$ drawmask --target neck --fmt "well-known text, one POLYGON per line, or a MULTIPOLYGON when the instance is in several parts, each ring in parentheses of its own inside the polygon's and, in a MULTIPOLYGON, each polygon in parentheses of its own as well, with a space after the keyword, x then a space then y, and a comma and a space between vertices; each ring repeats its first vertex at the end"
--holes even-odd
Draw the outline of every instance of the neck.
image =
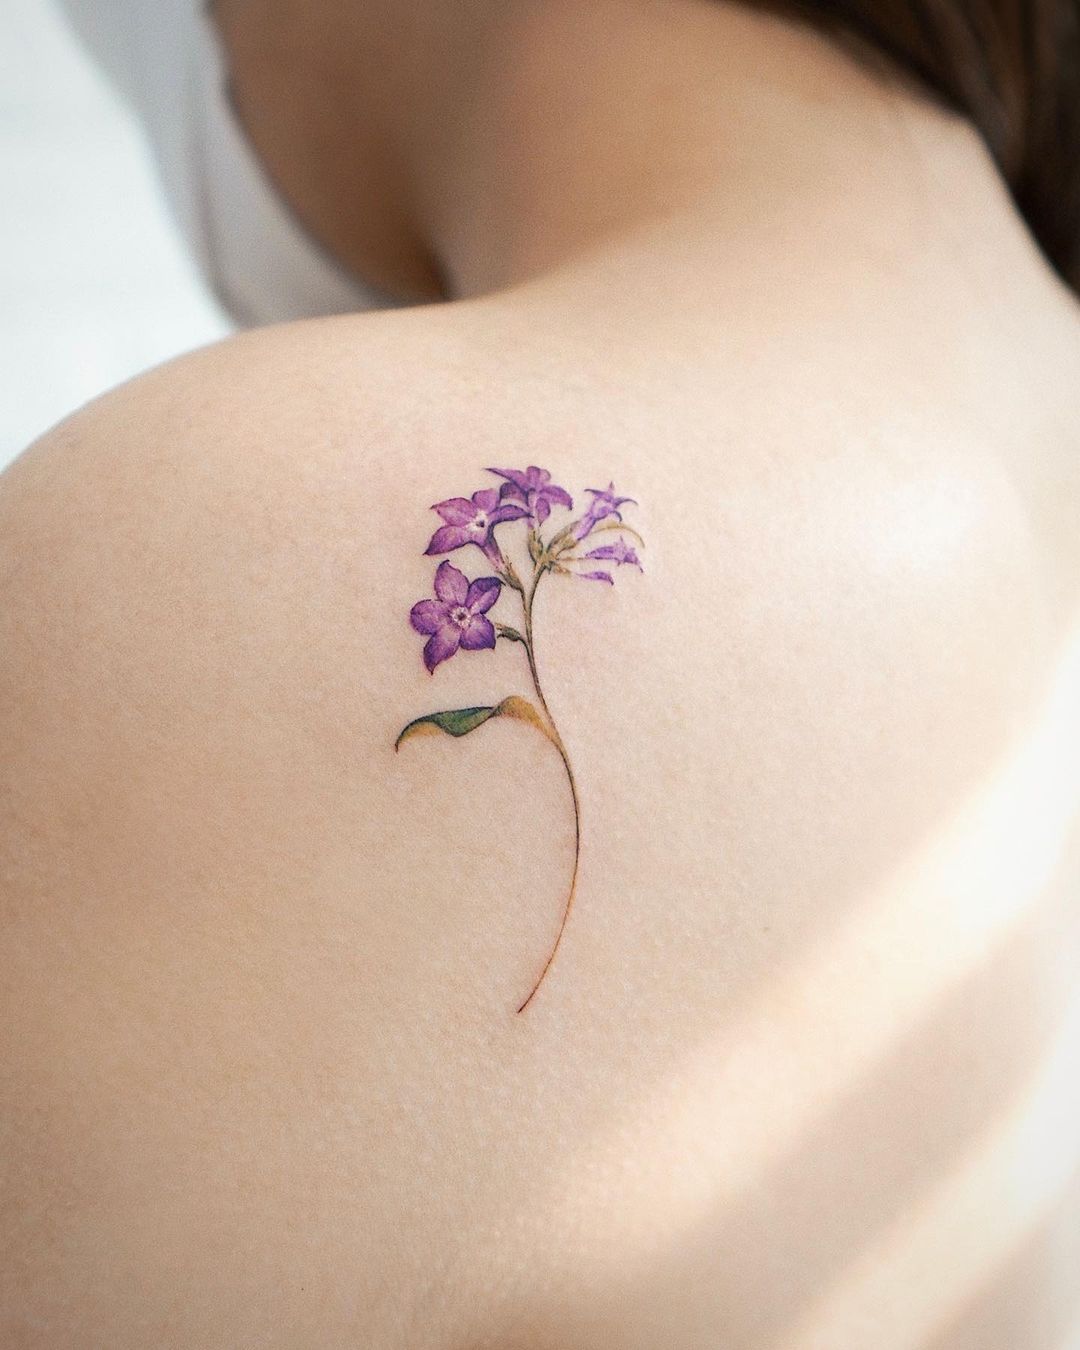
POLYGON ((659 238, 675 239, 693 287, 717 260, 773 242, 790 252, 851 243, 878 250, 893 248, 904 227, 929 209, 962 214, 966 205, 985 211, 985 195, 1002 196, 980 145, 971 129, 896 82, 891 83, 807 27, 713 0, 598 0, 594 4, 564 3, 507 7, 504 16, 487 22, 453 77, 432 85, 433 98, 417 105, 410 151, 418 222, 454 298, 491 293, 592 261, 610 265, 621 255, 628 263, 659 238))
POLYGON ((343 6, 340 0, 266 0, 254 14, 251 0, 217 0, 218 17, 229 47, 239 108, 258 149, 309 228, 362 276, 409 297, 461 299, 574 278, 573 294, 588 304, 590 276, 610 294, 623 275, 640 303, 642 274, 654 277, 667 305, 685 318, 697 303, 715 307, 715 287, 751 264, 815 271, 839 255, 880 270, 906 249, 924 257, 946 236, 969 265, 983 244, 1000 279, 1000 243, 1024 237, 974 131, 805 26, 715 0, 549 0, 539 3, 480 0, 402 6, 395 0, 343 6))

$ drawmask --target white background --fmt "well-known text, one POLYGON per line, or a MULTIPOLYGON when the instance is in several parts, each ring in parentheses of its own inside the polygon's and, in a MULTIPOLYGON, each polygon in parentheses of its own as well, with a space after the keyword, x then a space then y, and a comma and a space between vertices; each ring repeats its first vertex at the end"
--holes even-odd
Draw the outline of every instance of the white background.
POLYGON ((135 121, 84 53, 51 0, 0 0, 0 468, 49 426, 86 401, 147 367, 227 333, 230 325, 199 278, 166 211, 151 161, 135 121))

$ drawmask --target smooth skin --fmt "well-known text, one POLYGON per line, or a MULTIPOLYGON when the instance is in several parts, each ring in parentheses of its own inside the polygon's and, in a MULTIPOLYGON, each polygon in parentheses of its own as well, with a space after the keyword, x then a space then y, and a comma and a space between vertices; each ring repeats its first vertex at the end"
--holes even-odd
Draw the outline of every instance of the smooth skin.
POLYGON ((716 3, 231 2, 219 7, 241 115, 257 150, 308 228, 359 274, 431 304, 255 331, 169 364, 96 401, 37 442, 0 480, 0 885, 2 892, 0 1343, 12 1350, 481 1350, 1063 1350, 1078 1327, 1080 619, 1080 310, 1037 252, 972 129, 804 28, 716 3), (638 499, 646 568, 609 587, 550 578, 533 616, 545 692, 575 765, 584 826, 577 900, 555 964, 526 1013, 514 1016, 555 935, 572 852, 572 813, 556 750, 522 722, 391 748, 400 726, 421 713, 529 692, 516 647, 456 656, 429 677, 407 611, 430 587, 430 503, 483 486, 483 465, 545 464, 573 493, 608 481, 638 499))

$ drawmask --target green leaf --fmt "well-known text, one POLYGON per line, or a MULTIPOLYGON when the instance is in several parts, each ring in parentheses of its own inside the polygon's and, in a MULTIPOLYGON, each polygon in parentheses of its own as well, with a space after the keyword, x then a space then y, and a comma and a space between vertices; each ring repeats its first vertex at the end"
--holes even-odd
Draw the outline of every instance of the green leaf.
POLYGON ((496 714, 497 708, 489 705, 437 712, 415 719, 406 725, 400 733, 395 743, 396 751, 405 740, 417 735, 431 734, 440 731, 455 737, 461 737, 480 726, 496 714))
POLYGON ((494 706, 481 706, 437 712, 415 719, 406 725, 397 737, 394 749, 398 750, 403 742, 416 736, 443 732, 455 737, 462 737, 497 715, 523 721, 534 726, 555 743, 551 731, 534 706, 526 699, 512 694, 494 706))
POLYGON ((499 637, 509 640, 524 643, 526 638, 516 629, 510 626, 497 622, 494 626, 499 637))

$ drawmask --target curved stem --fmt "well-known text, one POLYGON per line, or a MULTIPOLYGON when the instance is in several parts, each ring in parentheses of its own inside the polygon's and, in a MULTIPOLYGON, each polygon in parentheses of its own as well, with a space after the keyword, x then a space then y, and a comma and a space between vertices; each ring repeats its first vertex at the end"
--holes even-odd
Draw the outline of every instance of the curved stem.
POLYGON ((571 911, 576 890, 580 853, 580 805, 576 783, 567 751, 550 711, 540 683, 535 657, 533 638, 532 611, 537 588, 546 567, 538 564, 529 592, 524 598, 525 648, 536 696, 550 727, 552 740, 563 762, 570 788, 574 812, 574 858, 571 880, 560 924, 552 947, 545 963, 532 989, 518 1008, 516 1013, 521 1013, 527 1008, 542 984, 555 958, 571 911))

